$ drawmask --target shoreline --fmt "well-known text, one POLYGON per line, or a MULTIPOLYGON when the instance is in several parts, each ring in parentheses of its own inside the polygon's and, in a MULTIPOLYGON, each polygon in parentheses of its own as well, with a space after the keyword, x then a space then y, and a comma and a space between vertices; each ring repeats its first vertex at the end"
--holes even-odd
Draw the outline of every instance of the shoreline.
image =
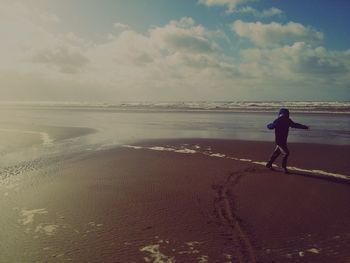
MULTIPOLYGON (((120 147, 92 153, 71 162, 67 162, 46 174, 28 176, 12 185, 0 185, 1 230, 0 262, 40 261, 61 262, 67 261, 80 262, 94 261, 107 262, 278 262, 347 262, 350 258, 350 212, 347 208, 350 200, 350 186, 342 181, 325 180, 302 173, 285 174, 271 171, 255 163, 224 158, 218 154, 229 156, 239 153, 241 159, 259 160, 269 154, 274 145, 269 142, 256 142, 198 139, 144 141, 134 145, 145 147, 159 147, 158 150, 134 149, 120 147), (207 151, 208 155, 197 153, 200 149, 207 151), (176 150, 167 151, 165 147, 176 150)), ((292 154, 304 149, 306 156, 312 151, 314 163, 321 162, 324 168, 349 171, 346 165, 337 167, 341 162, 340 156, 346 158, 340 147, 300 145, 291 146, 292 154)), ((291 164, 302 165, 304 156, 291 160, 291 164)))
MULTIPOLYGON (((217 157, 228 158, 228 159, 248 161, 261 165, 267 161, 275 147, 275 143, 271 141, 233 140, 229 139, 212 139, 189 138, 185 139, 167 139, 145 140, 140 140, 130 144, 121 145, 120 147, 139 148, 160 151, 176 151, 181 153, 181 149, 189 146, 189 152, 184 151, 183 153, 198 153, 210 156, 210 154, 217 154, 217 157), (204 147, 210 147, 213 152, 205 151, 204 147), (195 145, 204 145, 201 150, 195 147, 195 145), (254 150, 255 147, 259 147, 261 151, 255 152, 254 150), (215 146, 211 148, 210 143, 215 146), (164 147, 158 149, 153 147, 164 147)), ((350 165, 347 160, 350 153, 350 145, 338 145, 311 143, 296 143, 292 142, 287 144, 291 152, 288 163, 288 166, 294 170, 298 169, 315 173, 320 172, 324 169, 329 173, 339 173, 350 177, 350 165), (317 153, 317 158, 310 157, 317 153)), ((281 156, 275 162, 279 167, 281 162, 281 156)))

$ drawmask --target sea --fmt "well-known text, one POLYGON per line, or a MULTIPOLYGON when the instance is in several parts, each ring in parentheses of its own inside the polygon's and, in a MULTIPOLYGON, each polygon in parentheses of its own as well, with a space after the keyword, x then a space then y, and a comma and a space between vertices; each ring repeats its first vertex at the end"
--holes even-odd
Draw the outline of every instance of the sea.
POLYGON ((310 126, 310 130, 303 130, 291 129, 289 137, 290 142, 342 145, 350 145, 350 102, 241 102, 237 101, 215 102, 199 101, 201 102, 134 102, 106 103, 76 102, 0 102, 0 182, 17 175, 27 173, 51 165, 58 165, 61 161, 82 158, 87 154, 147 140, 162 139, 201 138, 265 141, 274 141, 274 133, 266 128, 267 124, 277 118, 277 113, 280 107, 288 108, 291 112, 290 116, 293 121, 310 126))

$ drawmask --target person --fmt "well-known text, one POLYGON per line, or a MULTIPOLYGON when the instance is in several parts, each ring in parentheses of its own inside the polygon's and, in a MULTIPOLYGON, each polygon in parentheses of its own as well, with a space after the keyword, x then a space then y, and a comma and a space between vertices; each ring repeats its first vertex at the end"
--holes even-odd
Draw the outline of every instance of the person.
POLYGON ((279 117, 271 123, 267 125, 267 128, 272 130, 273 128, 275 131, 275 139, 276 147, 269 160, 266 164, 266 168, 273 169, 272 164, 281 153, 283 154, 282 167, 285 173, 289 173, 287 167, 287 163, 289 155, 290 154, 287 145, 287 140, 289 129, 289 127, 300 129, 309 129, 308 126, 293 122, 289 117, 289 110, 285 108, 280 108, 278 115, 279 117))

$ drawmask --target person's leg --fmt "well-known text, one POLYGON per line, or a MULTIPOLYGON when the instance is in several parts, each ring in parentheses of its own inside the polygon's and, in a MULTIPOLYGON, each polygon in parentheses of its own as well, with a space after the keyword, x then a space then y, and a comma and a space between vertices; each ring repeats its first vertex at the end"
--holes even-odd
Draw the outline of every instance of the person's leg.
POLYGON ((283 155, 282 166, 282 167, 287 174, 288 172, 287 167, 287 163, 289 155, 290 154, 288 149, 287 145, 279 145, 279 148, 283 155))
POLYGON ((280 154, 281 152, 280 148, 277 144, 276 147, 270 158, 271 159, 267 162, 266 167, 271 168, 272 168, 272 165, 273 163, 280 154))

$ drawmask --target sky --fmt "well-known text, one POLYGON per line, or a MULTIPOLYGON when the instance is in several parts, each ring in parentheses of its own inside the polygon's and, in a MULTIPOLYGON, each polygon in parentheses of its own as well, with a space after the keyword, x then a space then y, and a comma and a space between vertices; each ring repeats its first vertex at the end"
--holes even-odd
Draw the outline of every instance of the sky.
POLYGON ((151 101, 350 101, 350 15, 350 0, 197 0, 38 0, 0 0, 0 101, 73 101, 96 102, 151 101))

